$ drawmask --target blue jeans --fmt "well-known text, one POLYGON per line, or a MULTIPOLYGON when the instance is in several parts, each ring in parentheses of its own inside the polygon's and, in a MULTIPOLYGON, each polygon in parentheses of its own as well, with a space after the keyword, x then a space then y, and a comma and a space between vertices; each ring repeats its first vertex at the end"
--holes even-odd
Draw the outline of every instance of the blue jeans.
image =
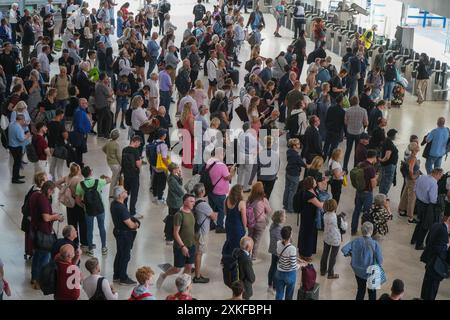
POLYGON ((247 12, 247 10, 248 0, 242 0, 239 9, 238 7, 239 12, 243 7, 244 9, 244 11, 247 12))
POLYGON ((361 192, 356 192, 355 199, 355 209, 353 213, 351 227, 351 232, 353 233, 357 232, 359 221, 359 219, 361 211, 368 212, 370 209, 372 205, 373 201, 373 192, 371 191, 365 191, 361 192))
POLYGON ((425 166, 426 168, 427 174, 431 174, 431 172, 433 169, 434 168, 441 168, 442 160, 443 157, 436 157, 428 156, 428 157, 426 160, 425 166))
POLYGON ((211 206, 214 211, 218 212, 217 225, 218 228, 224 228, 224 210, 226 195, 216 195, 212 193, 208 194, 208 198, 210 206, 211 206))
POLYGON ((296 282, 296 271, 294 270, 295 271, 284 272, 277 270, 275 275, 276 279, 276 300, 288 300, 292 300, 296 282))
POLYGON ((385 81, 384 88, 383 99, 387 101, 391 101, 393 96, 393 89, 395 85, 395 81, 387 81, 386 83, 385 81))
POLYGON ((47 251, 36 249, 33 254, 32 260, 32 264, 31 279, 34 280, 38 280, 40 271, 50 260, 51 256, 49 251, 47 251))
POLYGON ((283 197, 283 208, 288 212, 294 212, 293 205, 293 199, 298 187, 299 181, 299 176, 291 176, 286 174, 285 181, 285 187, 283 197))
POLYGON ((351 97, 355 96, 356 91, 357 87, 358 81, 356 78, 356 76, 348 76, 346 81, 346 87, 348 88, 349 92, 349 97, 351 97))
POLYGON ((118 96, 116 100, 116 110, 115 112, 116 116, 121 110, 124 115, 126 111, 128 106, 128 98, 125 96, 118 96))
POLYGON ((150 77, 152 72, 156 66, 158 57, 150 57, 149 66, 147 72, 147 78, 149 79, 150 77))
POLYGON ((381 166, 381 176, 379 188, 379 192, 386 195, 387 196, 390 189, 391 188, 396 170, 396 165, 392 164, 385 166, 381 166))
POLYGON ((270 268, 268 274, 268 286, 271 287, 276 288, 276 277, 275 277, 277 270, 277 264, 279 259, 277 254, 272 254, 271 263, 270 268))
MULTIPOLYGON (((348 167, 349 158, 353 148, 353 144, 356 146, 358 144, 360 135, 354 135, 347 133, 346 148, 345 154, 344 157, 343 169, 347 171, 348 167)), ((354 163, 354 167, 355 166, 358 164, 354 163)))
POLYGON ((106 247, 106 232, 104 224, 105 217, 105 213, 103 213, 96 216, 90 216, 86 214, 87 236, 89 250, 93 249, 93 236, 94 220, 96 217, 102 245, 102 248, 106 247))

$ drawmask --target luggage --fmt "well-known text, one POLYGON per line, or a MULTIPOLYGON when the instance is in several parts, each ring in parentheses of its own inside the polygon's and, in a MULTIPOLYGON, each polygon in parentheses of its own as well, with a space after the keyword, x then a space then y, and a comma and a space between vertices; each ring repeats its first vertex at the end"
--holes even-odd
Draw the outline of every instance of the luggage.
POLYGON ((313 264, 309 264, 306 266, 301 268, 301 277, 302 283, 301 287, 302 287, 304 291, 308 291, 313 290, 314 287, 316 283, 316 278, 317 276, 313 264))
POLYGON ((235 110, 236 113, 241 121, 246 122, 250 119, 248 119, 247 111, 243 105, 241 103, 235 110))
POLYGON ((319 293, 320 285, 319 283, 315 283, 314 287, 312 290, 308 291, 305 291, 301 286, 298 290, 297 300, 319 300, 319 293))

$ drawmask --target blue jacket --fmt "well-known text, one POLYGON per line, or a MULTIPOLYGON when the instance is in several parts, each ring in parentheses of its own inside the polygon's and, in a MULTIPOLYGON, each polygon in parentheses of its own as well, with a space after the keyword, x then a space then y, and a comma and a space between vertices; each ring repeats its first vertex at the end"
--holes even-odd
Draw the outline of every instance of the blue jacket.
POLYGON ((362 279, 368 279, 367 268, 370 266, 375 264, 375 259, 377 264, 382 265, 383 259, 380 246, 377 241, 367 237, 359 237, 346 244, 341 250, 344 256, 352 256, 351 265, 355 275, 362 279))
POLYGON ((87 111, 83 109, 78 107, 75 111, 73 121, 73 125, 74 131, 79 133, 86 134, 90 132, 91 130, 91 124, 87 115, 87 111))
POLYGON ((427 142, 432 142, 429 155, 432 157, 441 157, 445 155, 447 142, 449 138, 449 134, 450 132, 448 128, 444 127, 440 127, 433 129, 427 136, 427 142))

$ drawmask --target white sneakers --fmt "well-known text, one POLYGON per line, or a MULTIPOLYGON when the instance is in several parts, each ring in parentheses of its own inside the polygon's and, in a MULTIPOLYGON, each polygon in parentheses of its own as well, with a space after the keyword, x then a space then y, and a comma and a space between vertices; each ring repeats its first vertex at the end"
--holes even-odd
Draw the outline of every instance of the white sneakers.
POLYGON ((159 290, 161 287, 165 279, 164 273, 161 273, 158 278, 156 285, 157 289, 159 290))

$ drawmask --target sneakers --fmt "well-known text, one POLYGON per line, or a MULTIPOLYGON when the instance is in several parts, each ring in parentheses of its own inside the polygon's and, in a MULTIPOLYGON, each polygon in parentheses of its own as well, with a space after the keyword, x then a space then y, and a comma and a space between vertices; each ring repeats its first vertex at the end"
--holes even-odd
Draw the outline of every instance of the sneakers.
POLYGON ((331 274, 333 275, 328 275, 327 279, 338 279, 339 277, 339 275, 337 274, 331 274))
POLYGON ((199 277, 194 277, 193 279, 193 283, 209 283, 210 279, 208 278, 206 278, 200 275, 199 277))
POLYGON ((216 229, 216 233, 221 234, 226 233, 226 230, 224 228, 218 227, 216 229))
POLYGON ((163 283, 165 279, 165 277, 163 273, 161 273, 158 278, 157 281, 156 286, 158 290, 161 288, 163 283))
POLYGON ((136 214, 133 216, 137 219, 143 219, 144 217, 144 216, 140 214, 136 214))
POLYGON ((87 250, 85 254, 91 257, 95 257, 94 250, 92 249, 88 250, 87 250))
POLYGON ((85 253, 89 250, 89 247, 85 245, 81 245, 80 248, 84 254, 85 253))
POLYGON ((128 279, 122 281, 121 279, 119 282, 119 284, 122 285, 136 285, 137 283, 137 282, 129 278, 126 278, 128 279))
POLYGON ((107 247, 103 247, 102 250, 102 255, 106 255, 108 251, 108 248, 107 247))

